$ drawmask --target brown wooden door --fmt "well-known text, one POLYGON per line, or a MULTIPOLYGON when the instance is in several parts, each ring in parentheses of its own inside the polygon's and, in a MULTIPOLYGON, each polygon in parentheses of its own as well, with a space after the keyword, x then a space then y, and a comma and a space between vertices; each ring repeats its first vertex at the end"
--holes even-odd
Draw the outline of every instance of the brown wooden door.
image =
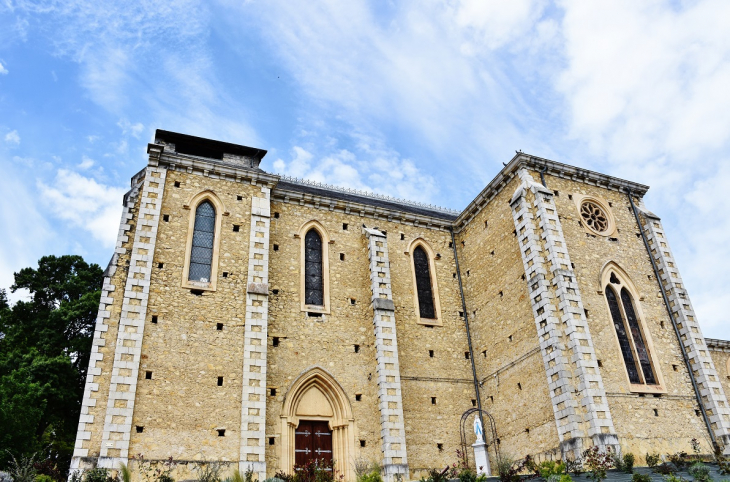
POLYGON ((295 432, 295 465, 300 466, 304 465, 311 461, 316 460, 324 461, 328 464, 332 462, 332 433, 329 428, 327 422, 301 420, 295 432))

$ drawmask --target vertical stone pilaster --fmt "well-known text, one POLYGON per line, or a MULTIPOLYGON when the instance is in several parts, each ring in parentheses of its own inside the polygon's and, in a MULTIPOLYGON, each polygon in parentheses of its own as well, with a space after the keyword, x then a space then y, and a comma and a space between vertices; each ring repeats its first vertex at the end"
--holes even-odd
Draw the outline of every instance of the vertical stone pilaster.
POLYGON ((98 466, 117 469, 119 462, 127 463, 133 413, 149 293, 150 279, 166 173, 164 168, 148 166, 145 173, 140 205, 126 284, 116 343, 115 352, 98 466))
POLYGON ((534 181, 524 168, 519 174, 523 182, 512 197, 511 204, 537 329, 562 451, 579 455, 584 448, 583 438, 590 437, 593 445, 618 447, 618 443, 596 358, 575 274, 572 268, 562 229, 552 197, 553 193, 534 181), (527 200, 528 195, 532 198, 532 203, 527 200))
POLYGON ((241 436, 239 469, 242 473, 249 469, 257 474, 260 481, 266 479, 265 444, 266 414, 266 382, 268 298, 269 244, 270 220, 270 189, 262 186, 260 195, 252 197, 249 255, 245 320, 241 428, 241 436))
POLYGON ((118 235, 114 253, 105 272, 93 339, 78 428, 70 469, 70 477, 81 468, 81 459, 89 456, 89 449, 88 444, 91 438, 91 427, 96 419, 89 409, 96 406, 99 387, 96 377, 101 376, 101 367, 97 365, 103 361, 104 356, 99 349, 107 344, 103 334, 109 330, 110 314, 109 308, 119 294, 114 279, 119 257, 127 253, 124 244, 128 242, 128 236, 124 233, 131 229, 129 222, 133 217, 133 211, 144 177, 141 182, 137 182, 125 196, 118 235))
POLYGON ((672 312, 680 333, 681 341, 685 348, 711 427, 718 442, 725 446, 725 454, 730 454, 730 408, 708 348, 702 333, 690 300, 670 249, 660 219, 642 206, 637 206, 644 219, 643 228, 648 240, 651 253, 659 270, 660 281, 664 287, 670 304, 669 308, 672 312))
POLYGON ((409 473, 407 457, 401 387, 394 309, 392 298, 389 260, 386 235, 374 229, 363 228, 368 241, 372 295, 373 316, 378 376, 378 390, 381 419, 381 431, 384 473, 387 481, 394 480, 395 474, 403 474, 406 478, 409 473))

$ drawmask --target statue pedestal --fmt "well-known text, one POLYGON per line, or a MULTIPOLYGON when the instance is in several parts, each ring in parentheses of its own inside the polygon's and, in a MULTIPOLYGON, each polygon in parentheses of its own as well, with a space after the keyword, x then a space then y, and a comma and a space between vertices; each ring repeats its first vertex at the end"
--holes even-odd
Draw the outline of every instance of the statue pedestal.
POLYGON ((491 473, 486 443, 482 441, 478 441, 472 445, 474 453, 474 458, 476 465, 477 475, 482 475, 491 476, 491 473))

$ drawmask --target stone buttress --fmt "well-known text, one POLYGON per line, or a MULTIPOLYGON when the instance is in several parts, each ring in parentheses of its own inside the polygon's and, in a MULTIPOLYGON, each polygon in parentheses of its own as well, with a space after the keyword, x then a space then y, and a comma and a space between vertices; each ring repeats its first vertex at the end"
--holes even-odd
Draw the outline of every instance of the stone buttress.
POLYGON ((526 275, 527 285, 539 338, 562 452, 577 456, 590 445, 618 448, 618 443, 585 314, 575 274, 572 269, 562 229, 553 199, 553 192, 535 182, 524 168, 518 173, 522 182, 510 202, 526 275), (589 437, 593 443, 584 442, 589 437))
POLYGON ((156 240, 166 173, 166 169, 152 166, 148 166, 145 173, 129 269, 123 296, 122 311, 119 324, 101 445, 98 467, 118 468, 120 462, 127 463, 131 429, 147 308, 153 257, 156 240))
POLYGON ((373 323, 374 327, 378 378, 378 392, 379 400, 384 474, 387 481, 394 480, 395 473, 408 477, 409 472, 407 458, 398 350, 394 309, 392 298, 390 270, 386 235, 377 230, 364 228, 368 243, 370 278, 372 290, 373 323))
POLYGON ((90 408, 96 407, 99 388, 99 384, 96 378, 102 375, 102 369, 99 363, 103 361, 104 356, 100 349, 106 345, 105 333, 109 332, 109 327, 111 314, 109 310, 114 301, 120 294, 115 283, 115 276, 119 257, 128 254, 125 245, 128 241, 128 236, 124 233, 131 229, 130 220, 134 218, 133 210, 143 183, 145 170, 132 178, 132 188, 125 195, 123 202, 123 209, 114 253, 104 274, 100 303, 94 333, 78 429, 71 465, 71 475, 82 468, 81 459, 89 456, 91 433, 91 427, 95 421, 95 416, 90 412, 90 408))
POLYGON ((643 218, 643 229, 647 237, 652 256, 656 264, 670 304, 669 308, 677 324, 683 344, 702 398, 702 401, 715 436, 720 444, 725 447, 725 454, 730 454, 730 408, 705 340, 703 336, 688 295, 670 249, 659 217, 647 210, 641 205, 637 207, 643 218))
POLYGON ((257 474, 260 481, 266 479, 265 444, 266 414, 266 384, 268 300, 270 209, 270 188, 261 185, 260 194, 252 196, 249 256, 245 321, 243 375, 241 418, 241 436, 239 469, 242 473, 250 469, 257 474))

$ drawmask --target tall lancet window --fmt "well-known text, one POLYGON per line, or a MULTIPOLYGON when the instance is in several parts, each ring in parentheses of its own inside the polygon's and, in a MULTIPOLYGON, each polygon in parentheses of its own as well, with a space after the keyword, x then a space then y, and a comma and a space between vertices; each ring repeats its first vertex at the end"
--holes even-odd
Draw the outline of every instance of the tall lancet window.
POLYGON ((304 248, 305 260, 305 305, 324 306, 324 290, 322 237, 316 229, 310 229, 305 236, 305 244, 304 248))
POLYGON ((417 294, 419 309, 420 318, 432 319, 436 318, 432 285, 428 254, 421 246, 417 246, 413 252, 413 260, 415 273, 417 294))
POLYGON ((606 289, 606 295, 612 319, 616 332, 626 368, 629 376, 630 382, 636 384, 641 383, 630 343, 628 337, 615 291, 609 285, 606 289))
POLYGON ((640 318, 640 310, 636 303, 634 292, 624 274, 617 275, 618 271, 611 271, 605 275, 609 278, 604 278, 606 284, 605 289, 605 294, 629 379, 631 385, 652 385, 654 389, 661 388, 662 383, 652 362, 652 356, 645 328, 640 318))
POLYGON ((214 206, 208 201, 204 201, 198 205, 196 210, 189 269, 188 279, 191 281, 206 282, 210 282, 212 261, 213 259, 213 249, 215 234, 216 214, 214 206))

